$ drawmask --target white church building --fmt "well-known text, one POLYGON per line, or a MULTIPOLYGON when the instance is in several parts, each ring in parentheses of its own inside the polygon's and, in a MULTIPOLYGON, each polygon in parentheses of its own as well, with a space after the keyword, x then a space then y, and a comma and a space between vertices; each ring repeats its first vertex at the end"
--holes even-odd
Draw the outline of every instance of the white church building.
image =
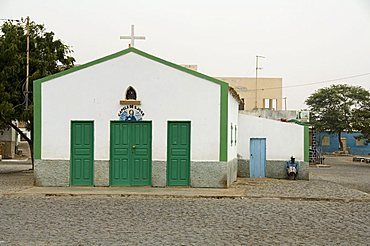
POLYGON ((128 49, 38 80, 34 81, 34 138, 35 176, 36 184, 42 186, 155 186, 228 187, 236 180, 237 176, 285 178, 285 162, 293 153, 301 164, 299 178, 308 180, 308 165, 305 161, 308 156, 308 137, 306 128, 296 124, 280 122, 246 115, 237 109, 241 101, 237 93, 225 82, 175 64, 133 48, 128 49))

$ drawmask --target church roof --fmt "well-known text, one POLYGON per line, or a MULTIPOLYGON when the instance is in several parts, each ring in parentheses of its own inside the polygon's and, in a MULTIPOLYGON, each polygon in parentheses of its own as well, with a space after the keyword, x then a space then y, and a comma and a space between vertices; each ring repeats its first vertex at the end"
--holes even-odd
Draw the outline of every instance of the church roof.
POLYGON ((34 147, 35 159, 41 159, 41 128, 42 130, 41 121, 42 117, 41 112, 42 105, 41 100, 41 84, 54 79, 95 65, 127 54, 131 52, 167 66, 203 79, 218 84, 220 87, 220 146, 219 157, 220 161, 227 161, 227 153, 228 117, 228 97, 229 85, 228 83, 184 67, 151 55, 140 50, 131 47, 129 48, 93 61, 87 63, 40 79, 34 81, 33 85, 34 101, 34 132, 35 138, 34 147))
POLYGON ((78 66, 73 67, 64 71, 36 80, 39 84, 62 76, 81 70, 112 59, 125 55, 131 52, 160 63, 184 72, 195 76, 215 83, 224 86, 228 86, 227 82, 214 78, 198 72, 176 64, 162 59, 132 47, 123 50, 118 52, 98 59, 78 66))

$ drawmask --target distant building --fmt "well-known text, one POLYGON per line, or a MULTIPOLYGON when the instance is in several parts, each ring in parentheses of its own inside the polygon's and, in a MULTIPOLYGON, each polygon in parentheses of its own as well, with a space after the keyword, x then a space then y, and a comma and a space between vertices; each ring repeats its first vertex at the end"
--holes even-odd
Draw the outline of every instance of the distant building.
POLYGON ((282 78, 257 78, 257 91, 256 88, 256 78, 238 77, 218 77, 216 78, 226 82, 236 90, 240 97, 244 102, 244 110, 263 109, 282 110, 282 78))
MULTIPOLYGON (((244 103, 240 109, 250 111, 248 110, 263 109, 278 110, 282 110, 282 78, 257 78, 257 82, 255 77, 215 77, 218 79, 227 82, 230 86, 234 88, 244 103)), ((191 65, 183 64, 182 66, 192 70, 197 71, 197 65, 191 65)))
POLYGON ((197 67, 198 69, 197 65, 184 64, 180 65, 194 71, 197 71, 197 67))
POLYGON ((10 158, 14 158, 15 154, 16 147, 16 141, 17 135, 14 129, 13 128, 9 128, 0 132, 0 154, 2 158, 6 158, 6 159, 10 158))
MULTIPOLYGON (((370 146, 364 138, 356 138, 362 134, 356 132, 352 133, 342 132, 341 135, 341 140, 343 144, 343 152, 354 155, 370 155, 370 146)), ((333 133, 331 134, 327 132, 320 132, 316 140, 319 147, 322 153, 331 153, 338 152, 340 148, 338 137, 338 135, 333 133)))

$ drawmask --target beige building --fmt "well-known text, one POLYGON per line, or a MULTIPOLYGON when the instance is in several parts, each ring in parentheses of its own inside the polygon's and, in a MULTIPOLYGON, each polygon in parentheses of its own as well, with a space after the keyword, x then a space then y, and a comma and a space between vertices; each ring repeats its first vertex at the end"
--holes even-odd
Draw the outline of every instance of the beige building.
POLYGON ((244 110, 262 109, 266 108, 276 110, 282 110, 282 78, 258 78, 256 84, 256 78, 238 77, 218 77, 216 78, 224 81, 228 83, 236 90, 240 97, 244 102, 244 110))
MULTIPOLYGON (((255 77, 214 77, 226 82, 237 92, 244 103, 244 110, 265 109, 278 110, 282 110, 282 78, 257 78, 257 82, 255 77)), ((199 66, 192 64, 193 65, 186 64, 180 65, 197 72, 199 66)))
POLYGON ((194 71, 197 71, 198 67, 197 69, 197 65, 191 64, 181 64, 181 66, 185 67, 194 71))

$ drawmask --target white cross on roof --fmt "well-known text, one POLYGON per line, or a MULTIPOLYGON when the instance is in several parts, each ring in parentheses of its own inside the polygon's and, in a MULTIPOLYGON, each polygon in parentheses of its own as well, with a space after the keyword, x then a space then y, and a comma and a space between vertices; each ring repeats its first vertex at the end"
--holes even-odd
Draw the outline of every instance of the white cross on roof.
POLYGON ((131 40, 131 44, 130 42, 129 47, 134 47, 134 43, 135 39, 141 40, 145 40, 145 37, 143 36, 135 36, 134 33, 134 25, 131 25, 131 35, 129 36, 120 36, 120 39, 129 39, 131 40))

